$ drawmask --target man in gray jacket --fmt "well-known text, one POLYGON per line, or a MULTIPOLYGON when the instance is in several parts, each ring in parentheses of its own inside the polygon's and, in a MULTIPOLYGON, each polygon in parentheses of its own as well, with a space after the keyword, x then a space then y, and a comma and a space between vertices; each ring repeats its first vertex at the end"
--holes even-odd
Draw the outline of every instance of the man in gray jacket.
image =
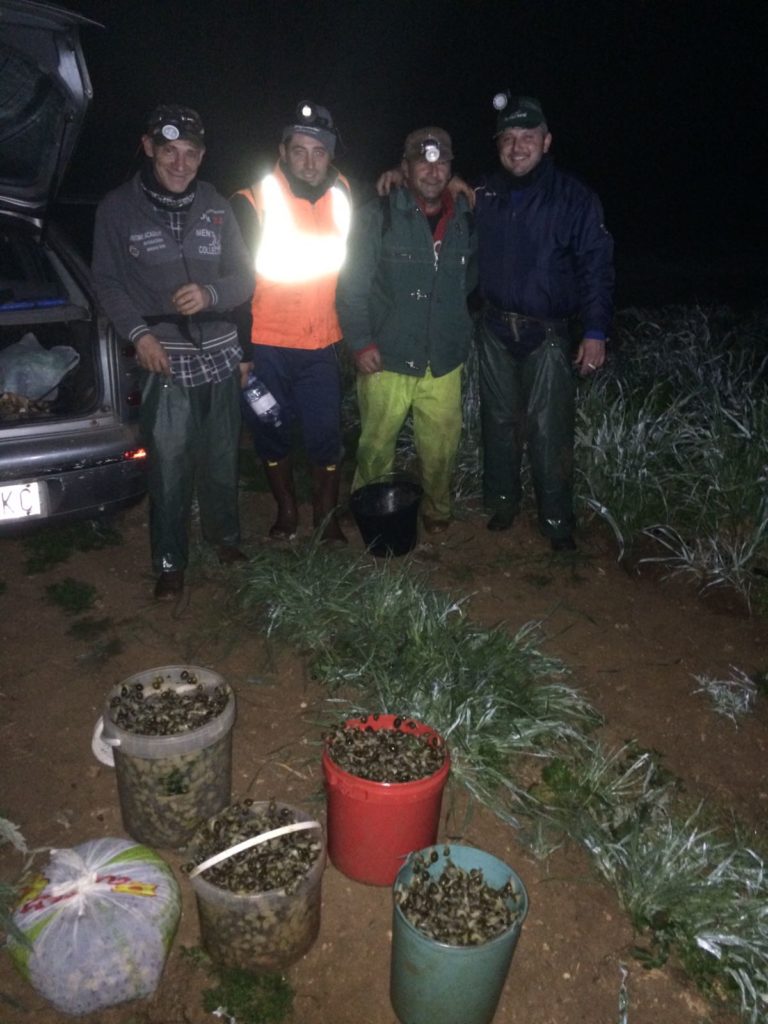
POLYGON ((450 484, 462 427, 461 378, 473 329, 466 299, 476 280, 476 239, 466 199, 454 201, 447 187, 451 174, 452 146, 449 134, 439 127, 428 127, 411 132, 405 141, 402 167, 403 187, 363 208, 352 229, 347 258, 337 287, 337 308, 344 337, 357 366, 361 428, 353 490, 387 474, 393 467, 397 437, 410 409, 413 416, 414 439, 420 463, 423 488, 422 521, 428 534, 445 531, 451 519, 450 484))
POLYGON ((139 364, 147 372, 140 417, 143 442, 148 450, 151 558, 157 576, 155 598, 173 599, 182 593, 188 556, 188 525, 193 495, 196 490, 203 538, 216 547, 220 562, 229 564, 246 558, 239 549, 238 485, 239 392, 250 365, 251 353, 243 353, 228 312, 248 298, 253 288, 253 270, 229 204, 210 185, 196 178, 205 152, 203 123, 196 111, 180 106, 160 106, 150 114, 142 140, 144 164, 131 180, 108 194, 97 209, 92 269, 97 296, 119 335, 134 345, 139 364))

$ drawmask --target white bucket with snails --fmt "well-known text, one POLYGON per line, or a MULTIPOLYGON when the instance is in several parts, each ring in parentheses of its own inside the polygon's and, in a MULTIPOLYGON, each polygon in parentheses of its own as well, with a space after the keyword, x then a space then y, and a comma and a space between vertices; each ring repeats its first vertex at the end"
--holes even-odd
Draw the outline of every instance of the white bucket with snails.
POLYGON ((102 739, 114 752, 117 785, 124 828, 134 838, 152 847, 180 849, 188 842, 201 822, 228 805, 231 795, 232 757, 232 729, 235 718, 235 695, 221 675, 198 666, 172 665, 142 671, 113 686, 108 694, 104 713, 102 739))
POLYGON ((185 867, 196 895, 202 946, 218 966, 258 972, 282 971, 310 950, 319 932, 321 916, 321 888, 327 848, 321 825, 302 810, 276 801, 254 802, 247 800, 234 804, 201 826, 186 851, 191 860, 185 867))

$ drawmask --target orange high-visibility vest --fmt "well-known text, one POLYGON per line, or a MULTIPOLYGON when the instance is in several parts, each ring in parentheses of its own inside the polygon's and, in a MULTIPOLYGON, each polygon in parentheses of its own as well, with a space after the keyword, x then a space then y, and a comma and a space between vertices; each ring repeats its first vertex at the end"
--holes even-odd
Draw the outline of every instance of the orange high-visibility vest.
POLYGON ((252 302, 252 343, 303 349, 323 348, 340 341, 341 333, 335 307, 335 297, 338 274, 346 256, 346 246, 351 217, 351 203, 346 179, 342 176, 314 203, 294 196, 278 163, 273 171, 250 188, 239 192, 251 202, 258 218, 260 228, 255 257, 256 282, 252 302))

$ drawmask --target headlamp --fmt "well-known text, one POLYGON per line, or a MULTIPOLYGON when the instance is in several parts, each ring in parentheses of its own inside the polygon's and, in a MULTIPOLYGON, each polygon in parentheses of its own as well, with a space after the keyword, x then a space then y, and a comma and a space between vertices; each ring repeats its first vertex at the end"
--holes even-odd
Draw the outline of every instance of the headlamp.
POLYGON ((509 90, 495 94, 492 102, 494 109, 500 112, 506 108, 509 102, 509 90))
POLYGON ((296 112, 297 125, 309 126, 328 131, 335 131, 332 121, 329 116, 322 115, 314 105, 308 102, 303 102, 298 105, 296 112))
POLYGON ((192 136, 202 139, 206 134, 199 114, 190 108, 173 105, 160 105, 150 114, 146 126, 146 131, 148 135, 170 142, 186 136, 192 136))
POLYGON ((425 160, 430 163, 434 163, 439 161, 441 155, 439 143, 434 139, 430 138, 423 141, 420 146, 421 152, 425 160))

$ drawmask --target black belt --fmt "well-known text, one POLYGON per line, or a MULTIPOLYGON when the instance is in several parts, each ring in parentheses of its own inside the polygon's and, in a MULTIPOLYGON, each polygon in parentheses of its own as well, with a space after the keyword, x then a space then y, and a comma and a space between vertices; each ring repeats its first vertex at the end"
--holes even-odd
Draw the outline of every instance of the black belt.
POLYGON ((232 319, 227 313, 202 311, 188 316, 177 314, 144 315, 143 319, 148 326, 154 326, 160 324, 171 324, 177 327, 183 338, 202 349, 202 338, 194 339, 190 329, 190 325, 207 322, 218 322, 233 323, 232 319))
POLYGON ((540 325, 546 328, 560 329, 568 327, 571 318, 549 319, 531 316, 501 309, 487 302, 483 311, 507 323, 513 331, 517 328, 523 327, 527 324, 533 324, 540 325))

